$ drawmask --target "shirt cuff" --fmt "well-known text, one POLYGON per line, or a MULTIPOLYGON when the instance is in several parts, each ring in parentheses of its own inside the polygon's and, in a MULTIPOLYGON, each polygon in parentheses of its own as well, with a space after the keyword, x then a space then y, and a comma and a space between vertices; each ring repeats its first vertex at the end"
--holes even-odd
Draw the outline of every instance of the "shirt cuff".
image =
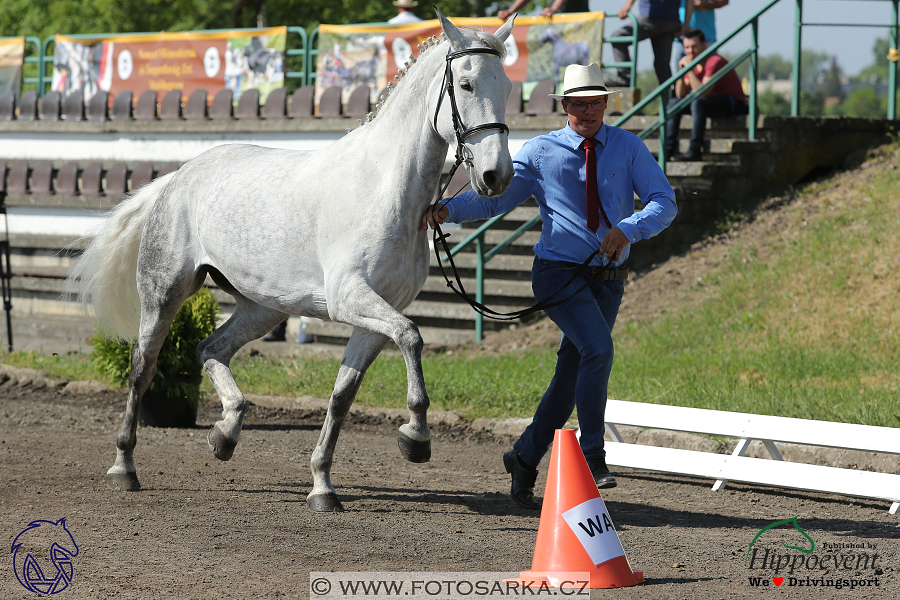
POLYGON ((641 240, 642 238, 638 227, 633 224, 625 222, 621 222, 616 225, 623 233, 628 239, 630 243, 634 243, 641 240))

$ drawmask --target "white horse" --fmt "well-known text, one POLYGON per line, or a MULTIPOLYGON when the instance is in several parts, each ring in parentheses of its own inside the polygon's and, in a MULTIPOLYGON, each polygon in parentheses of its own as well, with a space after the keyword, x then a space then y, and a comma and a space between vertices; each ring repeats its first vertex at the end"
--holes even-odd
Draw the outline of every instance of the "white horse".
POLYGON ((126 339, 136 336, 125 417, 117 435, 115 464, 108 471, 108 485, 115 490, 140 489, 133 458, 139 402, 155 373, 158 353, 179 306, 201 287, 207 275, 236 299, 235 314, 197 347, 197 355, 221 399, 224 411, 206 438, 215 457, 228 461, 238 442, 248 404, 229 370, 230 359, 241 346, 264 335, 290 314, 344 322, 355 327, 344 354, 320 437, 310 459, 314 483, 306 502, 315 511, 344 510, 329 477, 336 440, 365 372, 390 338, 399 347, 407 367, 409 423, 400 426, 399 447, 409 461, 424 462, 430 459, 430 434, 426 414, 429 403, 421 367, 422 338, 416 326, 400 312, 414 300, 426 280, 429 263, 427 233, 417 229, 439 183, 449 144, 457 145, 477 193, 492 196, 502 193, 512 180, 513 169, 503 125, 505 105, 511 86, 501 61, 513 17, 494 34, 458 29, 438 12, 445 39, 430 38, 380 107, 356 130, 319 152, 293 151, 235 144, 218 147, 199 155, 177 171, 153 181, 116 207, 73 268, 70 279, 83 301, 92 303, 102 327, 126 339))
POLYGON ((590 49, 587 42, 581 42, 569 43, 565 41, 559 33, 548 26, 539 36, 539 46, 550 43, 552 46, 554 65, 554 77, 558 82, 560 69, 571 64, 588 65, 590 56, 590 49))

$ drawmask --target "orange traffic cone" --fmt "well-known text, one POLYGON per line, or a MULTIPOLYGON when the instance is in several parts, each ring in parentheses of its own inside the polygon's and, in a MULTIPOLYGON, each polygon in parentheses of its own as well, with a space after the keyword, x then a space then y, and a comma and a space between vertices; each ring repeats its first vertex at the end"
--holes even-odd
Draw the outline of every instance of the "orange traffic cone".
POLYGON ((609 588, 633 586, 644 581, 642 571, 632 571, 603 501, 599 493, 577 439, 574 430, 559 430, 555 432, 535 551, 531 570, 522 572, 516 582, 557 587, 565 585, 563 575, 578 572, 590 574, 590 588, 609 588))

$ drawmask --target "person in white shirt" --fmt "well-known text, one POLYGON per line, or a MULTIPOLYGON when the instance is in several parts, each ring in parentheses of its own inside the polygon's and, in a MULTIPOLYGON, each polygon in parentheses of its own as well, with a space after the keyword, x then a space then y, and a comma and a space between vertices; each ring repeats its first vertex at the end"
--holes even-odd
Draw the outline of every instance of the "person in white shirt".
POLYGON ((418 22, 422 21, 422 19, 413 13, 413 9, 417 7, 419 3, 414 0, 394 0, 392 4, 398 8, 398 15, 388 20, 388 23, 394 25, 404 24, 418 22))

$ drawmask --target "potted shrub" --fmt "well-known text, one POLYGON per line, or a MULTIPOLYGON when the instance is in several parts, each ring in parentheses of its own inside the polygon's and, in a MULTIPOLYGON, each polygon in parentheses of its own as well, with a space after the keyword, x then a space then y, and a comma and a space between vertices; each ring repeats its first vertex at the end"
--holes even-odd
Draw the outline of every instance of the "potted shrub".
MULTIPOLYGON (((202 398, 200 387, 202 380, 202 366, 196 356, 196 346, 214 331, 220 308, 208 288, 204 287, 181 306, 172 324, 158 356, 157 372, 140 404, 139 422, 144 425, 163 427, 190 427, 196 424, 197 407, 202 398)), ((113 384, 127 386, 131 367, 131 354, 133 342, 98 334, 91 341, 93 348, 91 356, 99 371, 113 384)))

